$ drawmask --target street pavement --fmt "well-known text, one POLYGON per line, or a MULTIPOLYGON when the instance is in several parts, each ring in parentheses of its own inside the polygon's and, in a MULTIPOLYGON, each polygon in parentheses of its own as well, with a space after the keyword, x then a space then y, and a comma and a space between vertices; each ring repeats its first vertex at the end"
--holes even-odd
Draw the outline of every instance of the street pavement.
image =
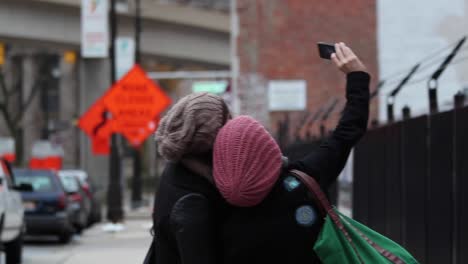
POLYGON ((81 236, 75 236, 70 244, 64 245, 60 244, 52 238, 45 237, 37 238, 27 238, 24 248, 23 259, 23 264, 79 264, 102 263, 123 264, 142 263, 147 250, 150 244, 151 238, 149 231, 151 224, 150 218, 133 217, 125 222, 123 231, 113 233, 103 230, 106 224, 98 224, 87 230, 85 230, 81 236))

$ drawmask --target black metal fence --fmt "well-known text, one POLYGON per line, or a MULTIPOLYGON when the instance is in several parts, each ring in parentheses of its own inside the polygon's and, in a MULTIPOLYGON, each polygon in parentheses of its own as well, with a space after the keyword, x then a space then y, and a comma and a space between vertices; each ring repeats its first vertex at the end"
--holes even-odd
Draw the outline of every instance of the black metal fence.
POLYGON ((384 234, 403 245, 422 263, 436 264, 447 263, 468 263, 468 107, 452 111, 417 118, 370 130, 354 150, 354 176, 353 215, 355 219, 384 234))

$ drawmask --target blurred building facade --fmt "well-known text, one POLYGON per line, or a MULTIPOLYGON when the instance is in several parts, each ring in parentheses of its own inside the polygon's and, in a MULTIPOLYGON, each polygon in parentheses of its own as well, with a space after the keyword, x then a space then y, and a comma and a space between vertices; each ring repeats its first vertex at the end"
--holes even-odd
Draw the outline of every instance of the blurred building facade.
MULTIPOLYGON (((392 1, 378 0, 378 19, 379 66, 382 77, 386 82, 380 94, 381 105, 379 111, 380 119, 385 121, 387 117, 386 100, 389 92, 394 89, 415 64, 421 63, 421 67, 395 100, 395 114, 399 120, 401 117, 401 111, 404 106, 410 106, 413 115, 429 113, 428 86, 428 80, 454 48, 456 43, 464 36, 468 36, 468 0, 451 0, 449 5, 440 1, 432 1, 418 0, 412 1, 396 0, 392 1)), ((453 108, 453 97, 457 92, 468 88, 468 43, 465 44, 440 78, 438 91, 439 101, 439 109, 445 110, 453 108)))
MULTIPOLYGON (((98 178, 103 178, 103 185, 107 174, 107 157, 92 155, 89 140, 75 125, 77 119, 110 85, 110 64, 108 59, 81 59, 80 54, 80 0, 1 0, 0 5, 0 42, 6 46, 5 75, 8 83, 20 91, 15 100, 25 102, 28 92, 41 77, 47 77, 24 116, 22 123, 24 138, 23 150, 25 164, 30 159, 32 143, 43 138, 63 146, 65 151, 64 167, 82 167, 98 178)), ((201 70, 226 70, 229 66, 229 17, 223 4, 206 1, 170 1, 142 0, 142 65, 148 71, 201 70)), ((124 1, 118 0, 118 36, 134 37, 134 0, 124 1)), ((160 81, 163 87, 175 100, 188 91, 181 91, 177 81, 160 81)), ((11 136, 1 119, 0 124, 0 136, 11 136)), ((155 156, 154 143, 150 140, 149 154, 155 156)))
POLYGON ((185 5, 197 8, 220 11, 223 12, 228 13, 230 9, 230 0, 148 0, 150 1, 163 4, 165 3, 170 4, 174 4, 185 5))
MULTIPOLYGON (((345 103, 344 96, 345 77, 329 62, 319 58, 316 43, 343 41, 352 47, 368 68, 372 76, 371 90, 375 89, 379 80, 394 75, 378 96, 372 100, 371 119, 385 122, 386 96, 403 75, 393 74, 409 68, 426 55, 457 40, 468 33, 466 27, 451 26, 466 24, 468 0, 454 0, 454 5, 445 5, 436 1, 417 1, 407 9, 407 1, 361 0, 333 4, 317 0, 237 0, 236 12, 238 20, 231 21, 239 34, 236 42, 240 73, 237 80, 240 106, 240 113, 253 115, 265 124, 277 135, 281 129, 287 142, 320 135, 322 124, 326 133, 333 128, 345 103), (269 108, 268 90, 271 81, 302 80, 306 85, 306 109, 290 111, 274 111, 269 108), (340 99, 325 121, 321 121, 323 114, 335 99, 340 99)), ((4 66, 8 85, 20 91, 13 100, 24 102, 40 76, 47 78, 22 119, 24 160, 28 160, 33 142, 41 138, 46 138, 65 147, 65 167, 81 167, 107 176, 107 157, 94 157, 90 152, 90 141, 74 126, 74 122, 109 86, 109 60, 80 59, 80 0, 1 0, 0 5, 0 42, 6 45, 6 62, 4 66)), ((229 40, 230 34, 229 0, 141 0, 143 20, 142 44, 143 58, 142 65, 148 71, 202 70, 228 70, 231 64, 229 40)), ((441 106, 451 101, 454 92, 468 87, 466 49, 462 50, 454 65, 442 76, 439 90, 441 106)), ((422 81, 410 83, 397 98, 395 111, 398 115, 403 105, 411 105, 415 113, 424 112, 427 107, 427 89, 424 79, 441 59, 435 57, 433 67, 427 67, 414 78, 422 81)), ((119 17, 118 36, 134 36, 133 22, 134 0, 117 0, 119 17)), ((161 85, 176 100, 191 91, 190 81, 162 80, 161 85)), ((0 136, 12 136, 0 120, 0 136)), ((154 143, 147 152, 154 156, 154 143)))
MULTIPOLYGON (((326 132, 333 128, 344 106, 345 76, 330 62, 319 58, 317 46, 317 42, 334 43, 340 41, 347 43, 365 63, 372 77, 372 90, 379 79, 377 60, 377 26, 376 1, 372 0, 342 1, 338 4, 317 0, 237 0, 237 9, 239 24, 238 54, 240 62, 239 90, 242 112, 253 114, 271 127, 275 134, 286 128, 286 139, 304 138, 305 134, 320 136, 320 119, 304 128, 305 120, 310 119, 322 108, 327 108, 335 97, 340 100, 324 124, 326 132), (269 82, 275 80, 302 80, 306 82, 307 107, 302 111, 269 111, 267 98, 258 96, 268 94, 269 82), (283 120, 283 126, 278 125, 283 120)), ((371 109, 371 119, 377 118, 377 101, 373 99, 371 109)))

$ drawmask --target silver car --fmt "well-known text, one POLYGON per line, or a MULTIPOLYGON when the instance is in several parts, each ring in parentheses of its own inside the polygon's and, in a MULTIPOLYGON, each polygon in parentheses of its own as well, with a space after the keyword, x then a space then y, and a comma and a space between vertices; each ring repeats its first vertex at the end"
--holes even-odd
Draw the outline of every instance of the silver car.
POLYGON ((10 165, 6 160, 0 159, 0 241, 6 254, 6 264, 14 264, 21 263, 22 253, 23 238, 25 231, 24 210, 25 210, 23 205, 21 195, 18 191, 32 191, 32 186, 25 184, 18 186, 14 186, 14 177, 10 165))

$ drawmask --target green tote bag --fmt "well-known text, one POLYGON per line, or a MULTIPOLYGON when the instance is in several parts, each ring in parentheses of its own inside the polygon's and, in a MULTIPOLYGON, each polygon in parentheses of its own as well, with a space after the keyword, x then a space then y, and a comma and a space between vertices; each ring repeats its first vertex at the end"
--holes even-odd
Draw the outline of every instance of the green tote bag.
POLYGON ((407 251, 403 247, 386 237, 358 222, 342 214, 332 207, 317 182, 310 176, 300 171, 292 170, 291 172, 301 180, 315 196, 316 202, 322 210, 325 220, 324 224, 317 240, 314 246, 314 250, 324 264, 415 264, 419 262, 407 251))

